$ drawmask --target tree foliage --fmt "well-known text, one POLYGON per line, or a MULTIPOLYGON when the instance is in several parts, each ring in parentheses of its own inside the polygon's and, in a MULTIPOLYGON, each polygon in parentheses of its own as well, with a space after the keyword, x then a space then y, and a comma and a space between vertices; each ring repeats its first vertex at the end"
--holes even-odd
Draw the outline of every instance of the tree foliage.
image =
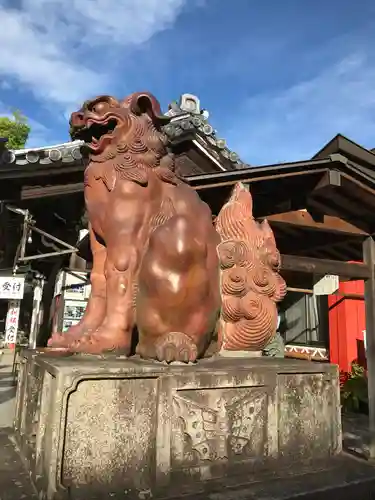
POLYGON ((0 137, 9 139, 6 145, 8 149, 16 150, 24 148, 28 138, 30 131, 30 126, 28 125, 27 118, 23 116, 20 112, 16 111, 12 112, 12 117, 0 117, 0 137))

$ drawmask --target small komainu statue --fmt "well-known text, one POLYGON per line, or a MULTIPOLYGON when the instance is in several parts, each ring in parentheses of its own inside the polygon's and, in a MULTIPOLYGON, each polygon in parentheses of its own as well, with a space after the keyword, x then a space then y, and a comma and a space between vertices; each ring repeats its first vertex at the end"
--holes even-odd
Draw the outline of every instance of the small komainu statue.
POLYGON ((229 200, 223 207, 216 220, 216 228, 221 238, 221 242, 218 247, 218 253, 220 261, 222 306, 218 328, 218 336, 219 344, 223 350, 234 351, 244 350, 260 352, 267 346, 276 333, 278 316, 276 303, 282 300, 286 293, 286 286, 285 282, 278 272, 280 265, 280 257, 272 231, 266 219, 260 224, 253 219, 252 200, 251 193, 239 182, 235 187, 229 200))
POLYGON ((85 103, 79 111, 71 114, 71 138, 84 140, 88 158, 84 181, 85 202, 88 214, 93 264, 91 275, 91 295, 84 315, 80 322, 63 334, 54 334, 48 343, 50 347, 66 349, 71 352, 99 354, 113 352, 131 355, 136 332, 138 336, 136 351, 141 357, 170 362, 176 361, 193 362, 205 354, 218 323, 222 349, 258 350, 268 342, 276 330, 276 301, 281 300, 286 286, 277 272, 278 257, 272 232, 265 222, 262 231, 252 217, 251 197, 248 191, 244 196, 242 186, 237 186, 231 199, 219 215, 215 230, 210 209, 192 188, 176 175, 173 155, 167 149, 168 141, 162 129, 170 118, 162 114, 157 101, 150 93, 134 93, 122 101, 109 96, 101 96, 85 103))

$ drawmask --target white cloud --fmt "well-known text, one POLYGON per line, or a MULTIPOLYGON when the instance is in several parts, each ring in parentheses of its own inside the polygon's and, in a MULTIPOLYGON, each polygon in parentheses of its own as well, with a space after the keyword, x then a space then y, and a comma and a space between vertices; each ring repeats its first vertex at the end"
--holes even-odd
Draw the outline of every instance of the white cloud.
POLYGON ((186 0, 69 0, 21 0, 21 9, 11 9, 0 5, 0 15, 2 28, 0 32, 0 74, 13 78, 33 92, 36 97, 45 101, 52 101, 66 107, 74 106, 91 95, 102 92, 109 85, 110 75, 104 73, 107 64, 105 49, 115 45, 124 48, 144 43, 156 33, 168 28, 179 14, 186 0), (89 56, 96 55, 97 46, 101 46, 99 61, 104 61, 103 70, 93 68, 88 64, 89 56))
POLYGON ((238 115, 234 117, 228 127, 226 135, 229 145, 251 164, 263 164, 306 159, 312 156, 337 133, 342 133, 370 148, 375 146, 375 60, 361 52, 342 59, 332 66, 317 74, 313 79, 299 83, 277 93, 255 95, 248 99, 238 115))
POLYGON ((0 79, 0 89, 3 90, 10 90, 12 88, 10 83, 9 81, 4 79, 0 79))

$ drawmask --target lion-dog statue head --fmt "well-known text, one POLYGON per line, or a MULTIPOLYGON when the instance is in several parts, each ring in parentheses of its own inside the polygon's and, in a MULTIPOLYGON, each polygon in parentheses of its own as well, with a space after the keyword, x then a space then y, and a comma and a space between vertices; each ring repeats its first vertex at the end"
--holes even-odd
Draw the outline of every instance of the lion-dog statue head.
POLYGON ((137 92, 120 101, 111 96, 102 95, 92 100, 86 101, 79 111, 72 113, 70 121, 70 133, 73 140, 82 140, 86 143, 84 149, 88 155, 90 162, 103 165, 102 178, 110 192, 114 187, 117 177, 136 182, 142 185, 147 185, 149 168, 156 169, 156 173, 165 181, 175 183, 173 155, 169 155, 166 150, 167 138, 161 131, 161 127, 169 122, 170 118, 162 114, 159 103, 149 92, 137 92))

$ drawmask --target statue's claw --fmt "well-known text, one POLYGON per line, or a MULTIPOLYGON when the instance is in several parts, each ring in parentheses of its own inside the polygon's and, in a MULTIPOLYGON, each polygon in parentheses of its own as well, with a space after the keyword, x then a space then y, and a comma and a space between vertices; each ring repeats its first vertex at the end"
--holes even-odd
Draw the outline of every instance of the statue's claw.
POLYGON ((101 354, 121 354, 127 356, 130 354, 130 343, 123 331, 114 330, 102 327, 93 332, 87 333, 80 338, 76 340, 69 345, 69 350, 76 353, 101 354))
POLYGON ((185 334, 180 332, 170 332, 160 338, 157 342, 155 347, 156 357, 159 361, 165 361, 169 363, 176 361, 187 363, 197 361, 198 352, 196 344, 192 340, 192 339, 185 334))
POLYGON ((63 333, 57 332, 52 335, 52 336, 48 341, 48 347, 51 348, 68 348, 68 347, 73 340, 73 336, 68 333, 70 332, 63 333))
POLYGON ((90 330, 80 325, 75 325, 63 333, 61 332, 57 332, 53 333, 51 337, 48 341, 48 347, 53 348, 67 348, 75 342, 79 341, 86 334, 92 330, 90 330))

